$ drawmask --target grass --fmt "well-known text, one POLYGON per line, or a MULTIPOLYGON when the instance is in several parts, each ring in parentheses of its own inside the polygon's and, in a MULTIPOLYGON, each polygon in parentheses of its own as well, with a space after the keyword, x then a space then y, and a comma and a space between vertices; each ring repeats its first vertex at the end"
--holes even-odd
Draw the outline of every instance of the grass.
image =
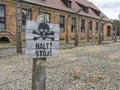
MULTIPOLYGON (((0 43, 0 47, 12 46, 16 46, 16 42, 12 42, 8 43, 0 43)), ((22 46, 23 46, 27 43, 25 41, 22 41, 22 46)))
POLYGON ((16 44, 16 42, 13 42, 9 43, 0 43, 0 46, 15 46, 16 44))
MULTIPOLYGON (((6 46, 4 47, 9 46, 16 46, 16 42, 12 42, 10 43, 0 43, 0 47, 3 47, 6 46)), ((111 36, 109 37, 104 37, 104 41, 110 41, 111 40, 112 42, 112 37, 111 36)), ((87 42, 87 39, 81 39, 80 38, 79 43, 82 43, 87 42)), ((89 42, 98 42, 98 39, 89 39, 89 42)), ((59 40, 60 44, 65 44, 66 42, 66 40, 60 40, 60 42, 59 40)), ((76 41, 74 40, 69 40, 68 39, 69 43, 74 43, 76 41)), ((25 46, 26 45, 26 41, 22 41, 22 46, 25 46)), ((117 36, 117 39, 119 39, 119 36, 117 36)))

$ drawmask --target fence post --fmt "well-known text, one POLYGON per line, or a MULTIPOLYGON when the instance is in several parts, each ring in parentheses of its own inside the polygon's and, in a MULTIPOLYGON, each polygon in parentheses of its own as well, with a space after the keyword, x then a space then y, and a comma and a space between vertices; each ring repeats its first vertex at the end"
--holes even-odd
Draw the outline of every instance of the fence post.
POLYGON ((102 31, 101 28, 102 30, 101 25, 101 23, 102 19, 106 16, 102 16, 99 21, 99 34, 98 38, 99 36, 98 40, 98 44, 101 44, 102 43, 101 36, 102 31))
POLYGON ((78 31, 79 27, 78 29, 79 17, 79 12, 83 9, 79 9, 78 12, 75 13, 76 17, 75 15, 76 19, 75 22, 76 20, 75 32, 75 46, 78 46, 79 40, 79 35, 78 37, 79 33, 79 29, 78 31))
POLYGON ((20 3, 21 0, 17 0, 16 3, 16 38, 17 42, 16 45, 17 53, 22 53, 22 47, 21 34, 21 20, 20 16, 21 18, 20 11, 20 5, 21 1, 20 3))
POLYGON ((66 20, 66 44, 70 43, 69 42, 69 40, 68 33, 69 33, 68 30, 68 21, 70 17, 70 16, 69 14, 66 20))
POLYGON ((46 67, 45 62, 46 64, 46 58, 42 58, 40 59, 34 58, 33 61, 33 68, 32 81, 32 90, 46 90, 46 67))

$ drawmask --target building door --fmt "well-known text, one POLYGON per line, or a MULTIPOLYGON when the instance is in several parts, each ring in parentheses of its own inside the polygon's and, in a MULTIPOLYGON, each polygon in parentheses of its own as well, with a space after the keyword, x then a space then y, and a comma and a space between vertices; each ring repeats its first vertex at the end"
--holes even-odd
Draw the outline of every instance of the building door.
POLYGON ((107 36, 110 36, 111 34, 111 26, 108 26, 107 29, 107 36))

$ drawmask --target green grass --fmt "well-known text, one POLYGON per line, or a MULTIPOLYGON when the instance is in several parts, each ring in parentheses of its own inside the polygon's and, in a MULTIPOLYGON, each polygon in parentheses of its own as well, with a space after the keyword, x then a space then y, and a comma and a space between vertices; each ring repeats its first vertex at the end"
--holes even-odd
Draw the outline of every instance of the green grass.
MULTIPOLYGON (((9 46, 16 46, 16 42, 12 42, 10 43, 0 43, 0 47, 3 47, 6 46, 4 47, 9 46)), ((22 41, 22 46, 23 46, 27 43, 25 41, 22 41)))
MULTIPOLYGON (((13 42, 9 43, 0 43, 0 47, 14 46, 16 46, 16 42, 13 42)), ((104 41, 110 41, 111 40, 112 42, 112 37, 111 36, 109 37, 104 37, 104 41)), ((81 39, 80 38, 79 43, 82 43, 87 42, 87 39, 81 39)), ((97 42, 99 40, 97 39, 89 39, 89 42, 97 42)), ((66 42, 66 40, 60 40, 59 43, 61 44, 65 44, 66 42)), ((25 46, 26 45, 26 41, 22 41, 22 46, 25 46)), ((74 43, 76 41, 74 40, 69 40, 69 43, 74 43)), ((119 39, 119 36, 117 36, 117 39, 119 39)))
POLYGON ((0 46, 15 46, 17 44, 14 42, 10 42, 12 43, 0 43, 0 46))

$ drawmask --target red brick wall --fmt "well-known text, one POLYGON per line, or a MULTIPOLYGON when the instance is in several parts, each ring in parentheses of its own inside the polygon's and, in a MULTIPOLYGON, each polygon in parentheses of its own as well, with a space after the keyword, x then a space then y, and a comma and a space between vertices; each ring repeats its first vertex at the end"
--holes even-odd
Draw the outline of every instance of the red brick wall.
POLYGON ((16 30, 15 32, 16 28, 16 14, 15 3, 13 2, 4 1, 0 1, 1 6, 2 5, 5 5, 5 9, 6 13, 5 11, 6 17, 6 29, 2 29, 2 31, 0 28, 0 37, 10 37, 8 38, 12 41, 15 41, 15 34, 16 30))
MULTIPOLYGON (((10 2, 7 2, 7 1, 3 3, 0 0, 0 4, 4 4, 6 7, 6 29, 5 29, 3 33, 2 31, 4 30, 0 30, 0 37, 5 36, 7 32, 7 36, 9 36, 13 42, 14 40, 15 42, 16 34, 16 5, 14 1, 7 0, 10 2)), ((71 23, 72 17, 75 17, 75 15, 71 14, 66 12, 60 11, 57 10, 44 7, 41 7, 41 8, 43 12, 47 12, 51 14, 51 23, 54 23, 59 24, 59 15, 61 15, 65 16, 65 20, 67 19, 68 15, 72 16, 68 19, 68 34, 69 32, 68 36, 70 40, 71 39, 75 38, 75 33, 71 32, 71 23)), ((96 19, 91 18, 82 16, 80 16, 79 25, 79 37, 82 38, 87 38, 88 25, 88 21, 91 20, 92 20, 93 24, 92 31, 92 38, 95 39, 98 35, 98 33, 96 33, 95 28, 96 24, 96 20, 98 23, 98 20, 96 19), (81 19, 85 19, 85 33, 81 33, 81 19)), ((21 9, 24 8, 31 8, 32 12, 32 20, 37 20, 37 16, 39 15, 40 10, 40 6, 30 4, 24 3, 22 3, 21 8, 21 9)), ((60 32, 60 37, 61 39, 65 39, 66 37, 66 20, 65 23, 65 32, 61 33, 60 32)), ((107 35, 107 26, 111 26, 112 28, 112 24, 108 23, 107 22, 104 26, 104 35, 107 35)), ((25 40, 25 31, 23 31, 22 34, 22 40, 25 40)), ((22 18, 22 13, 21 16, 22 18)), ((112 29, 111 32, 112 34, 112 29)), ((105 23, 104 21, 103 23, 105 23)))

